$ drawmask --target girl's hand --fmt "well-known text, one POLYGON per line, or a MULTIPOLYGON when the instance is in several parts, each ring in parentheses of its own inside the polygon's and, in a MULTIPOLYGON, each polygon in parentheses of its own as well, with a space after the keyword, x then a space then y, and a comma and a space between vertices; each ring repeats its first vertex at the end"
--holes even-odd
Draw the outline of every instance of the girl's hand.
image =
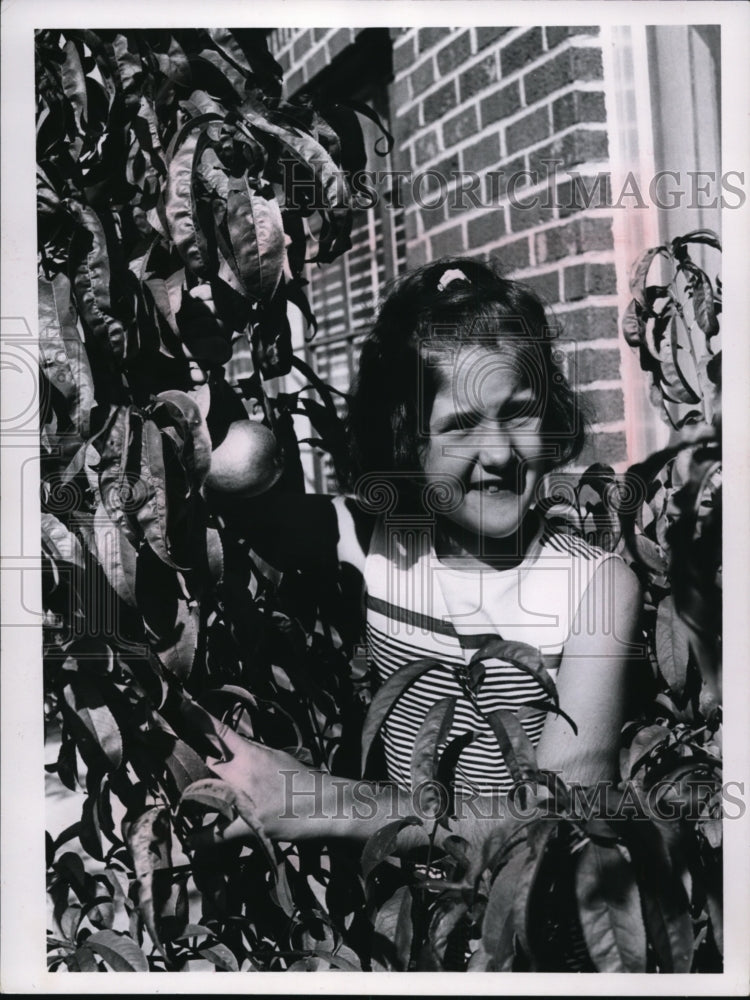
MULTIPOLYGON (((329 835, 330 830, 321 809, 316 807, 316 796, 322 795, 324 774, 312 770, 289 754, 244 738, 193 701, 185 697, 180 706, 180 716, 194 728, 198 728, 216 752, 216 756, 206 756, 206 764, 216 776, 251 799, 256 816, 268 837, 274 840, 297 840, 329 835)), ((238 817, 219 833, 215 828, 200 831, 193 837, 193 847, 253 836, 252 830, 242 818, 238 817)))

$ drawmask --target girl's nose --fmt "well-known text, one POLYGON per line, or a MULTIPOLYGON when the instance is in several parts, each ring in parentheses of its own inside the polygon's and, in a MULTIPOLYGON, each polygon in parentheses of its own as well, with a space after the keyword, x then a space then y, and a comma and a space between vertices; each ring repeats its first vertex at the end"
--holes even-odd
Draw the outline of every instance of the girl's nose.
POLYGON ((501 470, 510 460, 512 455, 512 444, 510 436, 501 430, 478 427, 477 431, 478 437, 477 457, 483 468, 490 469, 496 467, 501 470))

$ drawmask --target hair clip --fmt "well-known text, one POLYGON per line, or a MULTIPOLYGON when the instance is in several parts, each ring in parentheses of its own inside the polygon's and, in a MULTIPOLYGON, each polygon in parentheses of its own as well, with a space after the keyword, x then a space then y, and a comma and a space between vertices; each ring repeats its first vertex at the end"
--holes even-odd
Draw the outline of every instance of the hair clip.
POLYGON ((441 292, 447 289, 449 285, 457 281, 460 281, 470 283, 469 279, 465 273, 461 270, 456 268, 449 269, 444 272, 437 284, 437 290, 441 292))

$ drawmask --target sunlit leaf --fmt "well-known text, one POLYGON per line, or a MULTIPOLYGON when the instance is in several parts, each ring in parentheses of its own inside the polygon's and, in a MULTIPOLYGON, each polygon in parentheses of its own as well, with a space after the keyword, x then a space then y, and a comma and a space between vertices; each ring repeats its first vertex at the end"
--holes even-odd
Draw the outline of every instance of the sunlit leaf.
POLYGON ((409 826, 423 826, 422 820, 414 816, 395 820, 383 826, 372 835, 366 843, 361 856, 361 866, 363 875, 367 877, 377 865, 393 854, 396 848, 399 834, 403 829, 409 826))
POLYGON ((205 959, 217 967, 226 971, 233 972, 238 972, 239 968, 236 957, 224 943, 217 942, 209 946, 200 949, 199 954, 205 959))
POLYGON ((154 894, 154 872, 171 867, 171 830, 168 812, 164 807, 156 806, 141 814, 137 819, 127 826, 126 841, 132 857, 138 890, 138 905, 145 924, 154 943, 166 959, 166 954, 161 943, 156 923, 156 912, 154 894))
POLYGON ((283 268, 285 238, 280 208, 275 198, 255 193, 249 188, 246 177, 230 178, 227 199, 227 223, 238 276, 247 295, 257 301, 267 302, 272 299, 281 279, 283 268))
POLYGON ((672 597, 668 595, 658 605, 655 634, 656 649, 660 672, 671 688, 677 695, 681 695, 685 686, 689 654, 689 632, 682 618, 677 614, 672 597))
POLYGON ((457 699, 453 696, 436 702, 427 712, 415 738, 411 760, 411 787, 413 793, 419 791, 421 807, 427 817, 436 817, 445 810, 447 803, 435 786, 436 778, 438 747, 445 742, 453 721, 453 715, 457 699))
POLYGON ((616 845, 605 846, 590 841, 578 854, 576 873, 576 892, 582 929, 589 953, 599 972, 646 972, 646 933, 641 912, 640 898, 633 869, 616 845))
POLYGON ((559 702, 556 686, 544 665, 542 654, 534 647, 525 643, 504 640, 500 638, 491 638, 472 656, 471 664, 488 659, 496 659, 512 664, 522 671, 534 677, 555 704, 559 702))
POLYGON ((514 782, 522 781, 537 770, 536 755, 533 745, 515 713, 506 709, 497 709, 485 715, 502 751, 504 760, 514 782))
POLYGON ((373 957, 372 964, 373 971, 384 971, 388 970, 403 971, 408 970, 413 934, 411 892, 407 886, 401 886, 377 912, 374 923, 373 957))
POLYGON ((364 772, 372 743, 386 718, 401 695, 415 680, 431 669, 441 669, 438 661, 431 659, 419 659, 405 665, 392 674, 376 693, 370 705, 363 727, 361 741, 361 764, 364 772))
POLYGON ((110 708, 106 703, 102 691, 93 683, 83 676, 76 676, 74 680, 65 685, 64 692, 65 701, 97 745, 107 757, 111 767, 117 768, 121 765, 123 757, 123 743, 119 727, 110 708))
POLYGON ((111 930, 100 930, 89 936, 86 941, 87 947, 99 954, 114 972, 148 972, 148 961, 145 955, 132 938, 125 934, 115 932, 111 930))
POLYGON ((512 919, 513 904, 520 877, 530 857, 530 847, 525 843, 512 852, 492 883, 489 894, 482 927, 482 942, 487 955, 494 959, 497 955, 508 921, 512 919))

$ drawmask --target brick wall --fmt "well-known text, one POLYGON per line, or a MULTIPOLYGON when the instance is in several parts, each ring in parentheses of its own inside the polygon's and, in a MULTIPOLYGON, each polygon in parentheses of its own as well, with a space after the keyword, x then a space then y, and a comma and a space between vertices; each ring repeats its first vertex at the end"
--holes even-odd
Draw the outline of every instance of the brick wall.
MULTIPOLYGON (((619 465, 626 461, 625 403, 622 391, 612 210, 606 207, 609 144, 603 83, 603 57, 597 27, 537 27, 518 28, 483 27, 461 28, 432 27, 392 28, 393 78, 389 86, 390 124, 395 137, 395 167, 407 173, 400 187, 406 211, 407 264, 412 267, 449 253, 496 259, 509 275, 525 280, 552 308, 562 331, 560 345, 570 374, 582 390, 593 415, 595 433, 582 461, 603 460, 619 465)), ((341 29, 280 30, 271 36, 271 45, 285 71, 287 93, 291 95, 310 82, 355 40, 356 31, 341 29)))

